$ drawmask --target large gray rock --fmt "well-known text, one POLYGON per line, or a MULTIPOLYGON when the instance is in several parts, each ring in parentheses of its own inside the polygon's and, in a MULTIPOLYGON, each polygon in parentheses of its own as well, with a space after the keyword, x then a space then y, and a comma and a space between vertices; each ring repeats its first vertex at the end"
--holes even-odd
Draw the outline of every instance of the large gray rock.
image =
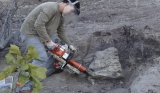
POLYGON ((122 77, 122 70, 121 65, 119 61, 118 52, 116 48, 112 47, 107 49, 106 49, 103 51, 99 51, 95 53, 94 61, 89 65, 89 69, 94 78, 117 78, 122 77))
POLYGON ((159 80, 160 76, 160 65, 159 63, 160 61, 158 61, 160 58, 155 59, 156 62, 153 62, 153 64, 156 63, 156 64, 151 66, 145 71, 141 71, 138 75, 133 81, 130 87, 130 89, 131 93, 160 93, 160 78, 159 80))

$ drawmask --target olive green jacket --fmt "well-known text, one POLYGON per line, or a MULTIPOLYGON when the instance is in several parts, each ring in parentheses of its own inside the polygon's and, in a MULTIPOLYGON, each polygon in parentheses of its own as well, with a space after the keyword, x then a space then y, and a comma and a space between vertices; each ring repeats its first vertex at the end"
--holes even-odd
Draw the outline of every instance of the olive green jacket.
POLYGON ((20 31, 25 35, 28 37, 35 36, 39 36, 39 37, 42 42, 47 42, 45 41, 51 40, 50 37, 53 33, 53 32, 57 31, 58 37, 63 41, 69 45, 71 45, 71 43, 67 37, 65 32, 63 19, 61 12, 60 14, 58 3, 54 2, 48 2, 41 4, 31 11, 31 12, 26 18, 21 27, 20 31))

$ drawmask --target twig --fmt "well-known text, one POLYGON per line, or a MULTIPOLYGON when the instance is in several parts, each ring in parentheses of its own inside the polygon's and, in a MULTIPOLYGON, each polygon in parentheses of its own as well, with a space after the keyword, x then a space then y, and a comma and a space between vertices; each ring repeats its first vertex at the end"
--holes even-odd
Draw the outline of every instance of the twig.
POLYGON ((0 49, 4 49, 7 44, 13 36, 12 31, 12 18, 15 12, 18 8, 17 4, 17 0, 12 0, 12 2, 10 4, 6 17, 4 23, 2 27, 2 30, 0 34, 1 39, 0 40, 2 43, 0 45, 0 49), (6 37, 8 38, 3 38, 6 37), (14 9, 13 7, 14 5, 14 9), (7 28, 7 32, 6 30, 7 28))
POLYGON ((7 14, 5 21, 2 27, 2 31, 0 35, 1 38, 4 34, 5 30, 5 28, 9 17, 10 11, 11 13, 12 5, 14 0, 12 0, 12 3, 11 3, 8 11, 7 14))

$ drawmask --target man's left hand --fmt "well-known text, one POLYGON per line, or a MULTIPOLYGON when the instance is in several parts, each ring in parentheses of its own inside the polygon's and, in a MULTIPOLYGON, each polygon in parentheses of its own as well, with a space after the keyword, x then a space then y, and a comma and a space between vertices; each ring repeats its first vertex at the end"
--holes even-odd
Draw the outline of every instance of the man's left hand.
POLYGON ((77 49, 72 45, 70 45, 69 48, 73 51, 77 52, 77 49))

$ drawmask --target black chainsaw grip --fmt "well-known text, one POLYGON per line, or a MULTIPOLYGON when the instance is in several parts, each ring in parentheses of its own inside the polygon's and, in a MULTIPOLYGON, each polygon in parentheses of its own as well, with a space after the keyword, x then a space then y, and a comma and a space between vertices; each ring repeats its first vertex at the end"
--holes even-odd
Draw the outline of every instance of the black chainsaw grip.
POLYGON ((75 51, 71 51, 67 59, 66 60, 66 64, 61 68, 65 68, 67 65, 67 63, 68 65, 70 61, 73 57, 75 53, 75 51))

